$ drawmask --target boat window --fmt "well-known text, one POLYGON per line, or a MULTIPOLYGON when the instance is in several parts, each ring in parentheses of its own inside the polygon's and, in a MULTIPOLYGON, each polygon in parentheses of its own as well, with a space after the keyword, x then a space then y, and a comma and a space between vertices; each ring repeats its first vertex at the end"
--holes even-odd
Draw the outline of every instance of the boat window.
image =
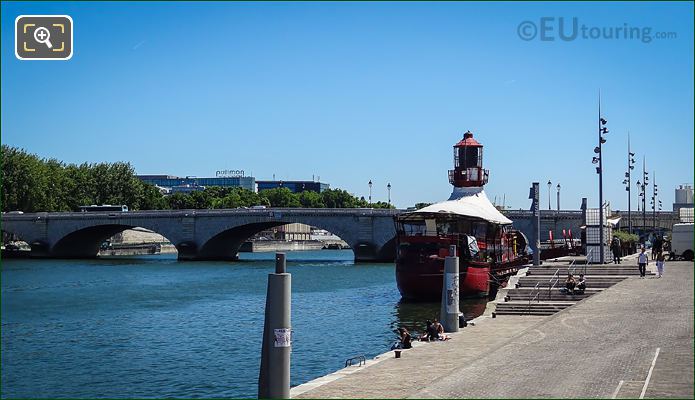
POLYGON ((476 258, 480 250, 478 246, 477 241, 474 236, 466 236, 467 245, 469 254, 470 254, 471 258, 476 258))
POLYGON ((437 235, 437 231, 436 220, 434 219, 425 219, 426 233, 424 233, 428 236, 435 236, 437 235))
POLYGON ((475 236, 476 239, 481 242, 485 242, 487 234, 487 223, 485 222, 474 222, 472 228, 471 234, 475 236))
POLYGON ((419 220, 418 222, 408 223, 403 223, 399 228, 399 235, 414 236, 421 236, 425 234, 425 224, 419 220))

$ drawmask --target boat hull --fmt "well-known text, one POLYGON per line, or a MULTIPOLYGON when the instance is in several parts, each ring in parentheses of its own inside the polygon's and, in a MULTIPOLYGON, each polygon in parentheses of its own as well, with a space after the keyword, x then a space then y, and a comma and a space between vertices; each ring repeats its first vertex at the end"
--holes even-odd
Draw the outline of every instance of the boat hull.
MULTIPOLYGON (((399 291, 402 297, 409 300, 438 301, 441 297, 443 283, 444 259, 430 259, 425 262, 412 265, 397 263, 396 272, 396 279, 399 291)), ((459 269, 459 292, 460 298, 486 297, 490 288, 490 265, 460 262, 459 269)))

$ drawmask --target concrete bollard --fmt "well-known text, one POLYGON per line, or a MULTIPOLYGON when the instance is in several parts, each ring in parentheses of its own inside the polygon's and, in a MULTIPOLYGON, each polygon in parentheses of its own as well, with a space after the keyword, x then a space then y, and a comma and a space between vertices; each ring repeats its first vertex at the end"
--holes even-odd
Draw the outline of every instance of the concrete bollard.
POLYGON ((290 395, 290 364, 291 342, 291 275, 286 272, 286 259, 284 253, 276 253, 276 268, 275 273, 268 276, 268 283, 260 370, 258 384, 258 397, 272 399, 288 399, 290 395))
POLYGON ((445 265, 442 292, 442 298, 440 314, 440 319, 445 332, 456 332, 459 330, 458 317, 460 312, 459 307, 459 259, 456 255, 456 245, 450 245, 450 256, 445 258, 445 265))

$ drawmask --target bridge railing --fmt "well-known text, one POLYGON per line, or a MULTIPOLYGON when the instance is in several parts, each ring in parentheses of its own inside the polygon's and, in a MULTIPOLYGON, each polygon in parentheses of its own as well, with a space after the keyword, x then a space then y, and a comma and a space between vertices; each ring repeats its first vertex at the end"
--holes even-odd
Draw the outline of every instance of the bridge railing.
POLYGON ((111 211, 101 212, 47 212, 16 214, 2 214, 2 220, 34 220, 38 217, 47 218, 65 217, 72 218, 101 218, 108 217, 127 218, 134 217, 187 216, 210 216, 235 214, 236 215, 256 215, 261 216, 265 215, 272 216, 285 215, 289 216, 308 215, 335 216, 339 215, 376 216, 394 216, 404 212, 404 210, 388 209, 356 208, 265 208, 261 209, 247 208, 237 208, 233 209, 188 209, 166 210, 149 210, 118 212, 111 211))

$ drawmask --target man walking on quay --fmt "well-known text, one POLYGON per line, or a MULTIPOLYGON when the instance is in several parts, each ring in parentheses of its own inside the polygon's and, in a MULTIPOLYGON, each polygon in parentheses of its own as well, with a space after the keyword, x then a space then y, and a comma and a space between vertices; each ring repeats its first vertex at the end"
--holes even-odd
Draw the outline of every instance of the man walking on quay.
POLYGON ((613 254, 613 262, 617 264, 620 264, 621 260, 621 252, 622 252, 620 239, 614 235, 611 245, 612 250, 613 254))
POLYGON ((638 262, 640 274, 640 278, 645 278, 646 272, 646 267, 648 263, 648 257, 646 253, 646 250, 644 246, 641 246, 641 251, 638 257, 638 262))

